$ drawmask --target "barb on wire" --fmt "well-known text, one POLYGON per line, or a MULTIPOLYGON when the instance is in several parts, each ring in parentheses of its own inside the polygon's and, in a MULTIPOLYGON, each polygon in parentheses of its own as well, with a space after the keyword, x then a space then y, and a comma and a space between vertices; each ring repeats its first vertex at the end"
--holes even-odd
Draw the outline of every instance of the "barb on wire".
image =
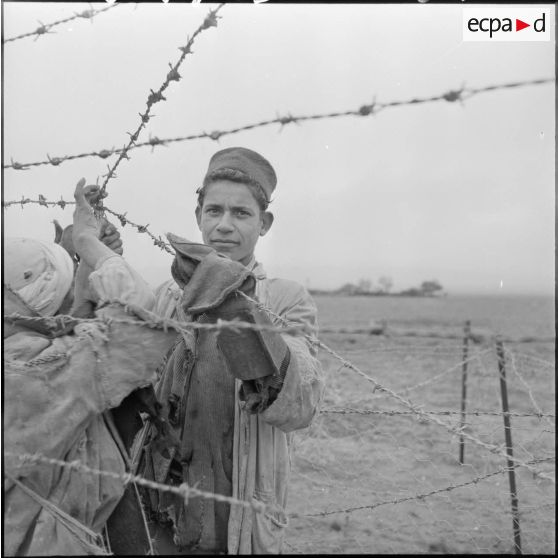
POLYGON ((34 200, 23 196, 21 200, 7 201, 9 202, 2 201, 2 207, 4 208, 9 207, 15 205, 21 205, 22 209, 24 205, 32 204, 36 204, 41 205, 46 207, 51 206, 60 206, 63 210, 66 205, 70 205, 75 204, 75 201, 66 201, 62 198, 58 201, 48 201, 43 195, 39 194, 38 199, 34 200))
MULTIPOLYGON (((555 82, 554 77, 534 80, 496 85, 473 89, 463 87, 458 91, 451 90, 436 96, 380 103, 375 100, 370 104, 365 104, 356 109, 329 113, 295 116, 289 114, 282 116, 233 128, 226 130, 216 130, 212 132, 202 132, 180 137, 159 139, 155 138, 129 146, 126 151, 143 147, 151 147, 153 152, 154 147, 174 143, 202 139, 209 139, 217 141, 224 136, 263 127, 279 124, 281 129, 288 124, 316 120, 337 118, 349 116, 365 116, 374 115, 381 110, 406 105, 413 105, 441 101, 451 102, 467 99, 475 95, 490 91, 533 85, 537 85, 555 82)), ((104 149, 85 153, 58 157, 61 162, 95 156, 105 158, 111 155, 118 154, 123 150, 113 150, 104 149)), ((9 165, 4 165, 3 168, 11 168, 15 170, 25 170, 33 167, 52 164, 48 159, 42 161, 23 163, 13 163, 9 165)), ((167 80, 171 81, 176 78, 168 76, 174 75, 172 65, 171 70, 167 76, 167 80)), ((142 125, 146 123, 151 115, 147 114, 146 122, 143 121, 145 115, 141 115, 142 119, 142 125)))
MULTIPOLYGON (((290 518, 307 517, 321 517, 339 513, 349 513, 362 510, 371 510, 384 505, 392 504, 392 505, 415 500, 421 501, 426 498, 439 494, 452 491, 461 488, 472 485, 497 475, 503 474, 509 471, 509 468, 502 466, 497 470, 462 483, 452 485, 439 489, 433 490, 429 492, 401 498, 377 502, 373 504, 320 512, 305 514, 291 514, 290 518)), ((523 466, 537 464, 554 458, 546 458, 544 459, 535 459, 523 464, 523 466)))
POLYGON ((132 483, 151 489, 175 494, 185 499, 196 497, 213 500, 252 509, 258 513, 265 513, 273 510, 273 506, 264 503, 256 500, 246 501, 216 493, 204 491, 184 483, 178 486, 164 484, 149 480, 143 477, 129 473, 124 474, 111 471, 102 470, 90 467, 77 460, 69 462, 47 457, 38 453, 34 454, 20 454, 7 451, 3 453, 5 457, 14 458, 21 462, 21 468, 27 463, 54 465, 89 475, 99 476, 112 478, 120 480, 125 484, 132 483))
MULTIPOLYGON (((128 159, 128 151, 137 143, 140 133, 152 116, 151 111, 152 106, 157 103, 166 100, 163 94, 172 81, 178 81, 181 77, 178 70, 188 53, 191 53, 191 47, 198 35, 206 29, 217 26, 217 12, 226 4, 222 3, 216 8, 210 11, 202 23, 188 40, 186 46, 180 48, 182 53, 177 62, 173 65, 169 63, 170 69, 163 83, 157 91, 151 90, 147 99, 145 112, 140 114, 140 124, 133 133, 129 133, 130 137, 128 144, 123 147, 119 152, 119 156, 109 171, 101 187, 101 191, 105 192, 109 180, 115 176, 114 172, 123 159, 128 159)), ((99 202, 99 210, 102 211, 102 201, 99 202)))
POLYGON ((47 33, 52 33, 51 29, 57 26, 80 18, 89 19, 93 22, 93 17, 103 12, 105 12, 121 4, 114 3, 114 4, 108 6, 97 10, 93 9, 91 5, 89 10, 86 10, 80 13, 74 12, 76 14, 73 16, 46 24, 39 21, 40 25, 38 28, 33 31, 9 38, 3 40, 4 43, 12 42, 26 37, 35 36, 34 40, 37 40, 41 36, 47 33))
POLYGON ((105 206, 102 207, 104 211, 111 214, 118 218, 123 228, 127 224, 128 224, 135 228, 139 233, 144 233, 151 237, 154 245, 174 256, 174 251, 171 247, 169 243, 165 242, 161 236, 156 236, 148 229, 148 225, 140 225, 128 219, 125 214, 120 214, 112 210, 105 206))

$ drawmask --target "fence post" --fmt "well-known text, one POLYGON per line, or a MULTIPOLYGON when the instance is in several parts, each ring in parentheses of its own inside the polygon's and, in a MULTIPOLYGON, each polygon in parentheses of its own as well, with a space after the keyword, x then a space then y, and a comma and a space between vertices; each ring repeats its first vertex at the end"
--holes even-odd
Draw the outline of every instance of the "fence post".
POLYGON ((515 469, 514 462, 509 458, 513 458, 513 449, 511 433, 511 424, 510 420, 507 389, 504 352, 502 340, 498 337, 496 340, 496 349, 498 360, 498 365, 502 402, 506 451, 508 456, 507 463, 509 478, 511 501, 511 507, 513 523, 515 554, 522 554, 520 534, 520 530, 517 489, 516 488, 515 469))
MULTIPOLYGON (((463 428, 465 424, 466 410, 466 387, 467 389, 468 346, 470 335, 470 329, 471 321, 467 320, 464 327, 463 350, 462 380, 461 407, 461 420, 460 427, 463 428)), ((465 441, 463 435, 460 435, 459 450, 459 463, 464 465, 464 457, 465 441)))

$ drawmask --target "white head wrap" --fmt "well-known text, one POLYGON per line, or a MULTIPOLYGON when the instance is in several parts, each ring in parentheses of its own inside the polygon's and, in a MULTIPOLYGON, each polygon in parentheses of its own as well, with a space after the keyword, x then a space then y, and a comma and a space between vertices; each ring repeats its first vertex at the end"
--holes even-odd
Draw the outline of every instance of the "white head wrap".
POLYGON ((74 272, 73 262, 66 250, 59 245, 52 242, 45 242, 28 238, 6 238, 4 242, 4 282, 20 295, 27 304, 43 316, 52 316, 58 311, 71 286, 74 272))

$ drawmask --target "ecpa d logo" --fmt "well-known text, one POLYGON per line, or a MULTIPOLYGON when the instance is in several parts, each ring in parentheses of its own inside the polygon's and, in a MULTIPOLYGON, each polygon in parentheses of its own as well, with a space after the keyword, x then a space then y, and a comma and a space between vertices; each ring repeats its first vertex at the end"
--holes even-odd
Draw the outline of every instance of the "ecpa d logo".
POLYGON ((463 9, 463 41, 550 41, 550 28, 554 21, 550 8, 515 8, 511 6, 507 8, 487 8, 483 7, 463 9))

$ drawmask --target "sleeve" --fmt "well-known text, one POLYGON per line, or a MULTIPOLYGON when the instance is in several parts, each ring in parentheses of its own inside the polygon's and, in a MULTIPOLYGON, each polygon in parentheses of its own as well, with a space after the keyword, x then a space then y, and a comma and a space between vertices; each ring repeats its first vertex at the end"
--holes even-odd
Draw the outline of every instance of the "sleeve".
POLYGON ((112 254, 98 262, 95 270, 89 276, 89 283, 91 290, 99 297, 99 305, 116 300, 129 304, 134 304, 150 310, 154 307, 155 298, 149 286, 141 276, 127 263, 123 257, 116 254, 112 254))
MULTIPOLYGON (((286 432, 308 427, 317 412, 324 392, 324 377, 321 364, 317 358, 317 346, 305 337, 285 334, 281 336, 287 344, 291 353, 290 360, 281 389, 276 399, 262 414, 262 418, 270 424, 286 432)), ((314 337, 317 333, 317 309, 309 293, 300 285, 290 282, 276 280, 271 285, 269 303, 272 310, 292 324, 301 324, 311 328, 314 337)))
POLYGON ((153 312, 164 318, 172 318, 177 306, 180 302, 182 292, 180 288, 172 278, 158 286, 155 290, 155 296, 153 312))

